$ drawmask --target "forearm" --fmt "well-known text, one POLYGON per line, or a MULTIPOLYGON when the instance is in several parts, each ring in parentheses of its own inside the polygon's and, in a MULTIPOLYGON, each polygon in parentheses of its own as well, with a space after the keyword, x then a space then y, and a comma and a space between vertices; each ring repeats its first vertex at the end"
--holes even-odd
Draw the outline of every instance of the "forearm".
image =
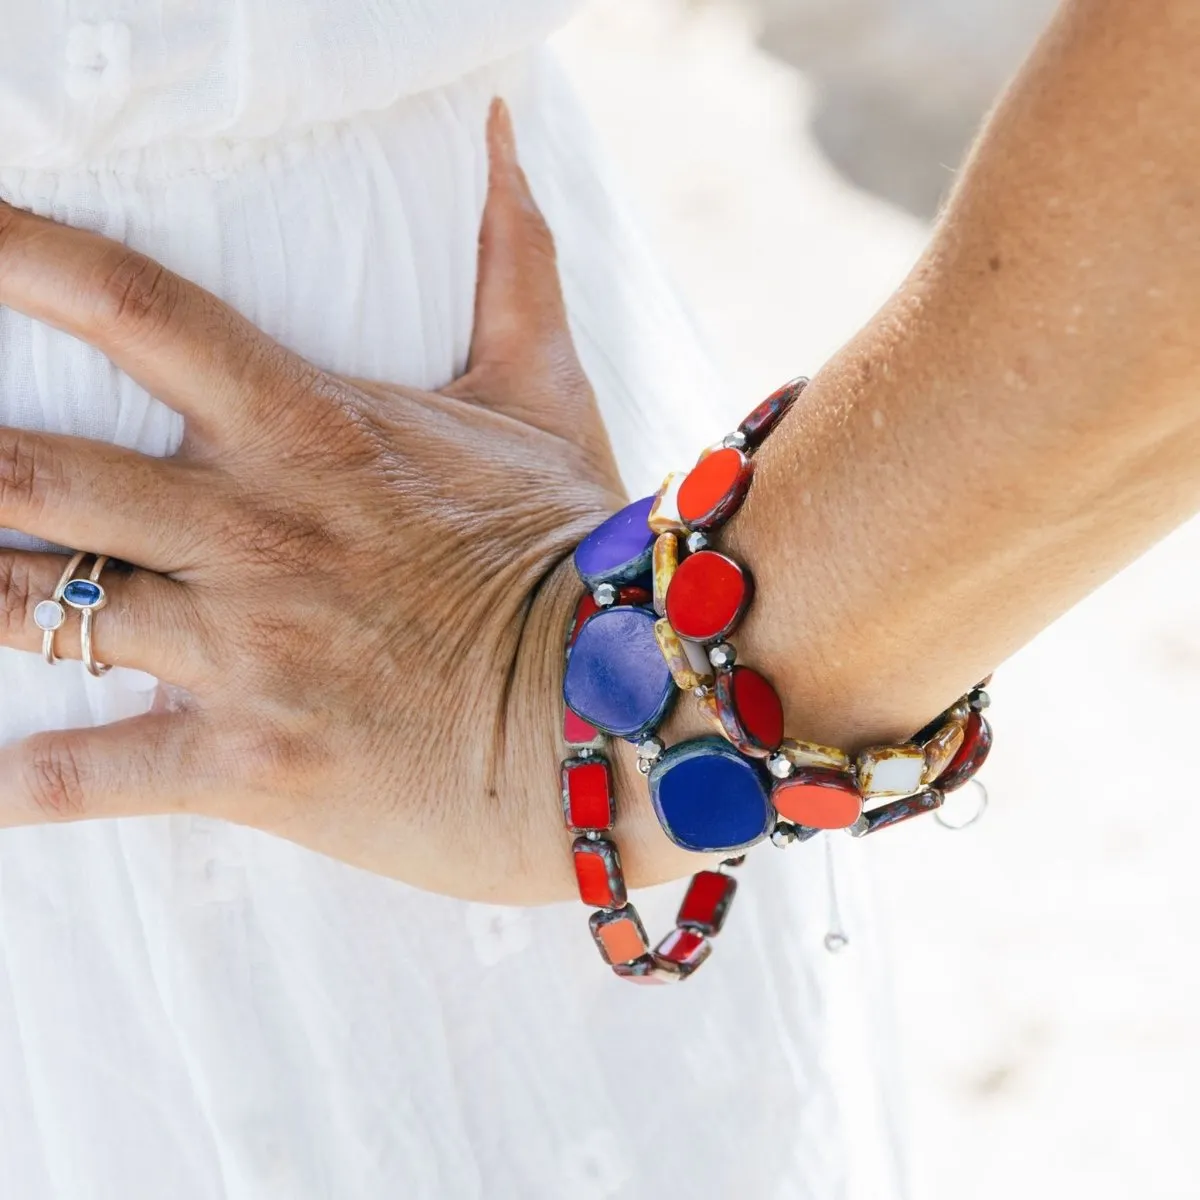
MULTIPOLYGON (((1191 3, 1128 4, 1083 0, 1065 8, 989 123, 923 259, 886 308, 814 380, 789 418, 760 454, 752 496, 724 535, 727 548, 756 572, 758 598, 737 639, 742 660, 763 668, 782 692, 790 735, 847 747, 905 738, 1067 609, 1200 507, 1200 339, 1200 83, 1200 14, 1191 3)), ((678 736, 704 728, 686 700, 669 733, 678 736)), ((646 873, 655 878, 671 869, 667 858, 646 873)), ((636 823, 654 821, 642 798, 636 823)))
POLYGON ((767 664, 786 698, 790 726, 803 736, 850 746, 905 736, 1200 506, 1200 207, 1200 10, 1183 2, 1137 6, 1088 0, 1068 5, 994 116, 921 263, 884 311, 814 380, 797 412, 760 455, 757 484, 728 544, 757 570, 761 597, 741 637, 748 660, 767 664))

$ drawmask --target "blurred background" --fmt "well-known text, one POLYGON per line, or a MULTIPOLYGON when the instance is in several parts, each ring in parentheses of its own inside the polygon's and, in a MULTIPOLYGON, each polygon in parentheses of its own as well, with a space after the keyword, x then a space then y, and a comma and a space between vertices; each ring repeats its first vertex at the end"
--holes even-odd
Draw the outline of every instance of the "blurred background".
MULTIPOLYGON (((879 1012, 896 1003, 907 1100, 902 1113, 917 1200, 1001 1200, 1079 1196, 1095 1200, 1171 1200, 1200 1197, 1200 1032, 1194 920, 1200 897, 1200 789, 1189 758, 1200 704, 1200 524, 1193 522, 1064 618, 999 672, 992 689, 998 745, 984 774, 993 805, 980 825, 955 835, 921 822, 855 846, 868 864, 891 945, 894 996, 879 995, 879 1012)), ((593 0, 556 43, 683 294, 721 359, 740 410, 795 373, 810 373, 869 317, 912 264, 973 133, 1055 6, 1048 0, 593 0)), ((854 970, 854 943, 828 966, 833 975, 854 970)), ((870 1098, 847 1096, 850 1119, 870 1098)))

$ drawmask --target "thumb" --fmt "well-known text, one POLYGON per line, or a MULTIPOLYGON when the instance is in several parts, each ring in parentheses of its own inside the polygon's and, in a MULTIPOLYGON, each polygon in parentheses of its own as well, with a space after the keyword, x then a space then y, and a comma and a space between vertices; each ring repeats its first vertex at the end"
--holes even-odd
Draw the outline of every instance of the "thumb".
POLYGON ((489 184, 481 231, 474 334, 466 373, 449 391, 578 444, 597 439, 607 446, 607 437, 571 337, 559 277, 554 241, 519 162, 511 116, 503 99, 492 102, 488 120, 489 184))

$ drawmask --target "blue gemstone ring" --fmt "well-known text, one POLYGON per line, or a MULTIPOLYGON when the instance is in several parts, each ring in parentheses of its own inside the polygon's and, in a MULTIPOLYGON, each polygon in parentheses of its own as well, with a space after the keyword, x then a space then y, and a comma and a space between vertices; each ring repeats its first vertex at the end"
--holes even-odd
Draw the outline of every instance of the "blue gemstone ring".
POLYGON ((38 603, 33 612, 34 623, 43 631, 43 656, 48 664, 53 665, 58 661, 55 649, 55 637, 58 629, 65 623, 68 607, 81 613, 81 657, 89 672, 98 677, 109 668, 96 662, 93 649, 93 615, 107 603, 107 593, 98 580, 109 560, 107 556, 97 556, 90 572, 86 578, 76 578, 76 573, 87 556, 86 552, 76 552, 68 562, 51 597, 38 603))

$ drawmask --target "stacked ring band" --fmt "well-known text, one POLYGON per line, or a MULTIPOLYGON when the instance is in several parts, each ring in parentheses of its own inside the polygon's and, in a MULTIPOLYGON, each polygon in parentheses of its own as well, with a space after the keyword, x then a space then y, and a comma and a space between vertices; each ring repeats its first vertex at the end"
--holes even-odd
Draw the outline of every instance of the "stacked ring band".
POLYGON ((737 512, 753 484, 753 455, 798 399, 808 381, 799 378, 775 392, 685 475, 670 475, 656 495, 630 504, 591 532, 575 551, 575 567, 587 589, 567 633, 563 739, 573 753, 562 764, 562 801, 581 898, 595 909, 590 926, 601 955, 619 977, 658 984, 686 978, 709 956, 737 886, 729 871, 741 863, 745 850, 768 838, 779 848, 807 841, 822 830, 844 830, 859 838, 941 807, 946 793, 967 783, 981 767, 991 747, 991 729, 982 712, 990 701, 981 683, 903 744, 871 747, 857 754, 785 736, 783 705, 771 682, 739 661, 730 637, 753 600, 750 572, 711 544, 718 530, 737 512), (686 850, 720 856, 721 867, 694 876, 672 931, 652 949, 636 910, 629 902, 618 848, 611 835, 616 820, 612 772, 602 751, 612 736, 636 743, 638 769, 647 776, 654 809, 667 838, 686 850), (667 747, 655 734, 680 692, 691 692, 714 732, 667 747))
POLYGON ((55 649, 55 640, 58 629, 65 623, 68 608, 80 612, 81 658, 87 670, 94 676, 99 676, 109 670, 109 666, 96 662, 93 645, 93 615, 107 604, 107 593, 98 580, 110 560, 106 555, 96 556, 90 572, 85 578, 76 578, 79 567, 88 556, 87 552, 75 552, 68 562, 51 597, 38 603, 33 612, 34 623, 43 631, 43 656, 49 665, 55 665, 58 659, 55 649))
POLYGON ((57 631, 66 620, 66 611, 63 604, 63 595, 66 588, 73 578, 80 565, 87 556, 85 552, 76 552, 69 560, 60 577, 51 598, 41 601, 35 608, 33 616, 35 624, 43 631, 43 656, 48 665, 54 666, 58 660, 55 651, 55 639, 57 631))

